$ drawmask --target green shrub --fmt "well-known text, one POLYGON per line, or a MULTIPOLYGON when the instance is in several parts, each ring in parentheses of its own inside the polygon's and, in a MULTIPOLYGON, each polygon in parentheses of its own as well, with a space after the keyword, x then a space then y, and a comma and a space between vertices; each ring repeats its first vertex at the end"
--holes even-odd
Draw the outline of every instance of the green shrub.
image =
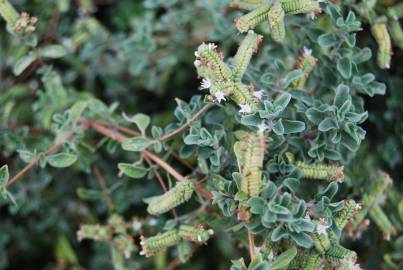
POLYGON ((233 270, 332 269, 401 269, 403 257, 403 202, 400 166, 402 162, 401 86, 403 69, 400 65, 403 34, 399 20, 403 15, 403 5, 392 0, 321 2, 313 0, 294 0, 136 1, 16 1, 0 0, 0 14, 4 21, 1 37, 0 150, 0 212, 0 269, 229 269, 233 270))

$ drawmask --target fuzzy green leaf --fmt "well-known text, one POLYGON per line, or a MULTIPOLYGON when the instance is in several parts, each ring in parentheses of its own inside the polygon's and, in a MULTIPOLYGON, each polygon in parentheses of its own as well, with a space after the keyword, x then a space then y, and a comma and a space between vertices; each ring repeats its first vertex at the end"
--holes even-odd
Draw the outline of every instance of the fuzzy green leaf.
POLYGON ((68 167, 75 163, 77 159, 77 156, 73 154, 65 153, 56 153, 58 154, 53 154, 46 156, 45 160, 46 158, 47 163, 53 167, 59 168, 63 168, 68 167))
POLYGON ((136 179, 144 177, 147 174, 148 170, 148 169, 141 165, 125 163, 119 163, 118 166, 119 170, 124 174, 129 177, 136 179))
POLYGON ((130 151, 139 152, 144 150, 152 144, 152 141, 149 140, 145 138, 139 137, 135 137, 137 138, 131 138, 127 139, 121 143, 123 149, 127 151, 130 151))
POLYGON ((9 179, 9 174, 8 167, 7 165, 3 165, 0 169, 0 187, 4 187, 7 183, 9 179))

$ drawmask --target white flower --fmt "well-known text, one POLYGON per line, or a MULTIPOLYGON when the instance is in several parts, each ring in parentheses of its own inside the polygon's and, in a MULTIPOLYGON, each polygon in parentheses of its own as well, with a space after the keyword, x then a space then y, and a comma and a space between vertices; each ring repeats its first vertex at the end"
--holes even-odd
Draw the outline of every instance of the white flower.
POLYGON ((307 15, 308 19, 314 20, 316 17, 316 16, 315 12, 309 12, 307 15))
POLYGON ((348 263, 349 269, 350 270, 362 270, 362 269, 359 264, 354 264, 356 263, 351 260, 350 259, 348 263))
POLYGON ((132 229, 135 231, 137 231, 141 229, 142 225, 142 223, 137 220, 134 220, 132 223, 132 229))
POLYGON ((262 90, 256 91, 253 92, 253 96, 260 100, 262 97, 264 92, 263 88, 262 90))
POLYGON ((209 79, 205 78, 204 77, 201 83, 201 89, 209 89, 211 86, 211 81, 209 79))
POLYGON ((153 218, 151 218, 148 223, 149 223, 150 226, 154 226, 158 224, 158 220, 153 218))
POLYGON ((209 43, 208 45, 208 49, 211 50, 213 50, 217 48, 217 47, 218 46, 213 43, 209 43))
POLYGON ((360 204, 356 204, 355 209, 356 211, 357 209, 357 211, 362 209, 362 206, 360 204))
POLYGON ((194 53, 195 57, 199 58, 200 56, 198 51, 195 51, 194 53))
POLYGON ((268 260, 271 261, 274 259, 274 255, 272 251, 271 251, 268 256, 268 260))
POLYGON ((312 54, 312 49, 308 49, 308 48, 304 46, 303 50, 304 52, 304 56, 311 56, 312 54))
POLYGON ((216 99, 220 104, 222 102, 220 101, 225 101, 226 99, 224 93, 221 91, 217 91, 214 95, 216 99))
POLYGON ((254 249, 254 253, 256 254, 260 253, 261 249, 261 247, 259 247, 255 246, 254 249))
POLYGON ((326 230, 330 227, 326 225, 323 219, 321 219, 316 228, 317 233, 320 235, 327 235, 327 231, 326 230))
POLYGON ((259 132, 263 133, 268 127, 264 122, 260 122, 262 123, 257 126, 259 131, 259 132))
POLYGON ((239 106, 242 108, 238 111, 241 113, 250 113, 251 111, 251 107, 247 104, 240 104, 239 106))
POLYGON ((201 61, 199 60, 195 60, 194 63, 195 66, 198 67, 201 65, 201 61))

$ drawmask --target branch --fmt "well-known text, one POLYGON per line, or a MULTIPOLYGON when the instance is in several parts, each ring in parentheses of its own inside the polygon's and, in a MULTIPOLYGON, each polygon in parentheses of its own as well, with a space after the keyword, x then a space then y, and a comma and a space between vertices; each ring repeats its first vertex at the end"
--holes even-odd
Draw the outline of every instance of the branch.
POLYGON ((249 230, 248 233, 249 247, 249 251, 251 260, 253 260, 253 259, 255 255, 255 250, 254 239, 253 235, 249 230))
MULTIPOLYGON (((42 156, 40 155, 39 154, 36 158, 27 165, 12 178, 10 179, 6 185, 6 187, 8 187, 15 183, 20 178, 23 176, 37 164, 40 160, 42 156)), ((45 156, 50 154, 56 151, 62 147, 64 143, 65 142, 71 139, 72 139, 73 135, 70 135, 68 136, 60 142, 56 144, 45 150, 45 152, 43 153, 45 156)))
MULTIPOLYGON (((90 128, 105 136, 109 137, 117 141, 122 142, 128 138, 116 131, 109 129, 101 124, 100 123, 84 119, 82 119, 81 122, 86 128, 90 128)), ((165 171, 169 173, 175 178, 179 181, 187 181, 187 178, 183 176, 167 163, 156 155, 146 150, 140 151, 143 156, 148 158, 165 170, 165 171)), ((196 183, 196 190, 200 193, 210 201, 212 200, 212 194, 207 190, 200 186, 200 184, 196 183)))
POLYGON ((206 111, 211 107, 212 103, 208 103, 202 107, 194 116, 183 125, 171 132, 161 137, 160 140, 161 142, 166 140, 179 133, 185 129, 202 114, 206 111))
POLYGON ((112 199, 108 190, 104 176, 103 176, 98 167, 94 165, 93 169, 96 176, 96 178, 98 182, 101 187, 103 193, 104 193, 107 203, 109 209, 113 209, 114 207, 112 200, 112 199))
MULTIPOLYGON (((168 192, 168 189, 164 182, 163 178, 162 177, 158 171, 156 169, 155 173, 158 180, 161 186, 164 191, 164 192, 168 192)), ((153 162, 147 157, 144 156, 144 157, 146 161, 149 165, 150 167, 153 166, 153 162)), ((171 209, 172 213, 175 219, 179 218, 178 217, 175 209, 171 209)))

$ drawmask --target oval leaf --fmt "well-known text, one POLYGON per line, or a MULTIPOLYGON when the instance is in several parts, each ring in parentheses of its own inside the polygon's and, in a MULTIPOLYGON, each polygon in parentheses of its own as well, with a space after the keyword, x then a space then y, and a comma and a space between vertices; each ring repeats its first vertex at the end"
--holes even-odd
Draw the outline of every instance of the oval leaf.
POLYGON ((56 154, 48 155, 46 158, 47 163, 53 167, 59 168, 63 168, 68 167, 75 163, 77 159, 77 156, 73 154, 65 153, 58 153, 56 154))
POLYGON ((132 151, 139 152, 144 150, 152 144, 152 141, 149 140, 145 138, 139 137, 135 138, 129 138, 122 142, 122 148, 127 151, 132 151))
POLYGON ((140 178, 144 177, 148 171, 145 167, 138 165, 126 163, 119 163, 118 166, 119 170, 124 174, 129 177, 137 179, 140 178))
POLYGON ((0 169, 0 187, 2 187, 6 185, 9 179, 9 174, 8 167, 7 165, 3 165, 0 169))

